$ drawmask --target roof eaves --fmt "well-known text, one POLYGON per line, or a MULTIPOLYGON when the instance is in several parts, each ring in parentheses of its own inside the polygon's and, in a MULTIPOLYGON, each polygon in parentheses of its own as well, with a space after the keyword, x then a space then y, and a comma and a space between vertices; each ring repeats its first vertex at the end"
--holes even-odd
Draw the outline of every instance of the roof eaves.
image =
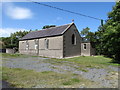
POLYGON ((59 34, 57 35, 47 36, 41 37, 29 38, 23 39, 19 39, 19 41, 28 40, 36 39, 40 38, 38 39, 42 38, 51 37, 57 36, 61 36, 63 34, 59 34))

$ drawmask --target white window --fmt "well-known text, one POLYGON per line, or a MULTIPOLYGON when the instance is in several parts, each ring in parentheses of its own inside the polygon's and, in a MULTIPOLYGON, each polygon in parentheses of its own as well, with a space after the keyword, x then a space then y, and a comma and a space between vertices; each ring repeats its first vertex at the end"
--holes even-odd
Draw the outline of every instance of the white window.
POLYGON ((48 49, 49 47, 49 40, 47 39, 45 39, 45 49, 48 49))
POLYGON ((83 49, 87 50, 86 49, 86 44, 83 44, 83 49))
POLYGON ((35 44, 35 50, 39 49, 38 48, 38 40, 36 40, 38 39, 34 40, 35 44))
POLYGON ((72 38, 72 44, 75 45, 76 45, 76 37, 73 33, 72 38))
POLYGON ((27 40, 26 42, 26 50, 30 49, 29 48, 29 44, 27 40))
POLYGON ((35 44, 35 50, 39 49, 38 48, 38 45, 35 44))

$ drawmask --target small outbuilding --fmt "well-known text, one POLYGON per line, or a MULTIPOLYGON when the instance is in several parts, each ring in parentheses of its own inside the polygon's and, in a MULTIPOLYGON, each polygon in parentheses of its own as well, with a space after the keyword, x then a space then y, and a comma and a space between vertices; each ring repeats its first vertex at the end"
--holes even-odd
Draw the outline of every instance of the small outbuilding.
POLYGON ((92 44, 89 42, 82 42, 81 45, 81 56, 91 56, 95 55, 95 48, 93 48, 92 44))
POLYGON ((81 50, 81 56, 92 56, 96 54, 94 46, 95 43, 91 42, 89 42, 91 41, 87 39, 83 37, 82 37, 81 50))

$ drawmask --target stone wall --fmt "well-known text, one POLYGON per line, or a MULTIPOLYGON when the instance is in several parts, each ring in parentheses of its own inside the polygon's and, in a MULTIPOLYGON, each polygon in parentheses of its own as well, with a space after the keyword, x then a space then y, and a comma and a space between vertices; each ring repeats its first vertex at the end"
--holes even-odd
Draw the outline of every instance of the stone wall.
POLYGON ((15 53, 15 49, 6 48, 6 53, 10 53, 11 54, 15 53))
POLYGON ((90 43, 81 43, 81 56, 90 56, 90 43), (86 44, 86 49, 84 49, 84 44, 86 44))
POLYGON ((66 57, 77 56, 81 54, 81 47, 80 49, 81 41, 80 43, 81 39, 80 35, 75 25, 73 25, 68 29, 70 30, 67 30, 64 34, 64 40, 63 38, 64 42, 63 40, 64 46, 63 51, 64 51, 63 55, 64 53, 64 57, 66 57), (76 38, 76 43, 74 44, 72 44, 72 35, 74 34, 76 38))
POLYGON ((56 58, 63 58, 63 36, 58 36, 54 37, 48 37, 44 38, 36 39, 31 40, 19 41, 19 53, 23 54, 27 54, 36 55, 49 57, 56 58), (45 39, 49 40, 48 50, 46 47, 45 43, 45 39), (35 40, 38 40, 38 47, 36 50, 35 47, 35 40), (26 43, 27 41, 29 45, 29 49, 26 48, 26 43))
POLYGON ((39 39, 39 55, 41 56, 45 56, 55 58, 63 58, 63 36, 54 36, 56 37, 51 37, 43 38, 39 39), (48 49, 46 49, 45 44, 45 39, 49 40, 49 44, 48 49))
POLYGON ((95 50, 96 49, 92 48, 91 43, 81 43, 81 55, 84 56, 90 56, 95 55, 95 50), (84 44, 86 44, 86 49, 84 49, 84 44))

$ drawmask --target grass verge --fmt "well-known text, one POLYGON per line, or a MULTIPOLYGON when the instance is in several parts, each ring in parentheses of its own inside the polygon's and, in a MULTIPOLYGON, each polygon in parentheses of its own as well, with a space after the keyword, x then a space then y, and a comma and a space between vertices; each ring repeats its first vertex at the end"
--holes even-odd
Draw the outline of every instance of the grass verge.
POLYGON ((88 86, 93 83, 90 82, 92 81, 86 80, 77 75, 69 74, 71 73, 67 74, 69 73, 63 74, 59 74, 54 72, 48 71, 40 72, 36 72, 32 70, 26 70, 18 68, 9 68, 3 67, 2 70, 3 71, 2 76, 2 80, 9 82, 12 87, 23 88, 32 88, 37 86, 39 89, 42 85, 43 86, 45 87, 43 88, 52 88, 50 87, 54 88, 65 87, 63 86, 69 85, 69 87, 74 87, 72 86, 79 87, 79 85, 83 84, 83 83, 87 85, 88 86), (74 75, 74 79, 73 77, 74 75), (40 85, 41 85, 40 87, 39 85, 40 85))
POLYGON ((78 66, 85 68, 87 67, 90 68, 98 68, 96 69, 108 67, 109 65, 116 66, 120 66, 120 64, 110 62, 112 61, 112 59, 104 57, 105 56, 86 56, 82 57, 84 56, 80 56, 78 57, 63 59, 51 59, 52 63, 54 60, 54 65, 56 61, 56 64, 62 64, 58 62, 67 61, 63 63, 66 63, 71 62, 77 65, 78 66))
POLYGON ((25 58, 29 57, 30 55, 17 54, 12 54, 4 53, 0 53, 3 58, 16 58, 20 57, 25 58))

